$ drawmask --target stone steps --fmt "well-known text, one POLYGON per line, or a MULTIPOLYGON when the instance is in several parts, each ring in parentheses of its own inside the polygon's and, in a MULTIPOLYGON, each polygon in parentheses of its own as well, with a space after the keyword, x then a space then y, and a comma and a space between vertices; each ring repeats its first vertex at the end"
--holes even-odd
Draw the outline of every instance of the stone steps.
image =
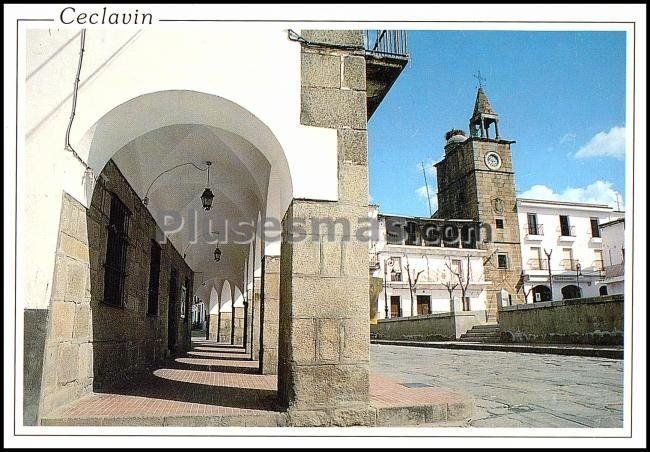
POLYGON ((497 343, 501 341, 501 332, 500 327, 496 324, 486 324, 482 325, 476 325, 469 330, 458 339, 463 342, 497 343))

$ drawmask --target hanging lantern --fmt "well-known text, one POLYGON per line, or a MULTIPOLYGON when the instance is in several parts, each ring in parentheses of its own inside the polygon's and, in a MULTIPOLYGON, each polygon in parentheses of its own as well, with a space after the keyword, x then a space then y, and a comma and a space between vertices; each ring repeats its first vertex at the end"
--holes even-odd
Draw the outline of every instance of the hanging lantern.
POLYGON ((206 163, 207 167, 207 186, 201 195, 202 205, 205 211, 210 211, 214 197, 213 193, 209 187, 210 185, 209 173, 211 162, 207 161, 206 163))
POLYGON ((222 253, 218 246, 217 246, 214 251, 214 258, 216 262, 219 262, 221 258, 222 253))
POLYGON ((210 189, 211 188, 206 188, 201 195, 202 205, 205 211, 209 211, 211 209, 213 198, 214 200, 214 195, 210 189))

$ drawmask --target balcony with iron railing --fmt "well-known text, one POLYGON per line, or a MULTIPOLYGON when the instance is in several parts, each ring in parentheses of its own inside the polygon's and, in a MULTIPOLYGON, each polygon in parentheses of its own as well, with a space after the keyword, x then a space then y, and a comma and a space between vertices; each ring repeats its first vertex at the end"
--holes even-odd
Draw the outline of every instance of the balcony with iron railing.
POLYGON ((600 271, 600 272, 604 271, 604 264, 603 260, 594 260, 592 264, 593 269, 596 271, 600 271))
POLYGON ((524 226, 525 238, 531 240, 542 240, 544 234, 543 225, 541 224, 527 224, 524 226))
POLYGON ((558 234, 559 232, 560 238, 558 238, 562 241, 574 241, 576 238, 576 231, 575 226, 569 226, 567 227, 559 227, 557 230, 558 234))
POLYGON ((364 34, 364 51, 366 62, 366 75, 367 117, 370 118, 399 76, 409 60, 408 47, 408 33, 404 30, 366 30, 364 34))
POLYGON ((527 263, 527 266, 529 270, 548 270, 548 260, 544 259, 530 258, 527 263))
POLYGON ((575 259, 563 259, 561 262, 561 268, 565 271, 578 271, 579 267, 579 260, 575 259))

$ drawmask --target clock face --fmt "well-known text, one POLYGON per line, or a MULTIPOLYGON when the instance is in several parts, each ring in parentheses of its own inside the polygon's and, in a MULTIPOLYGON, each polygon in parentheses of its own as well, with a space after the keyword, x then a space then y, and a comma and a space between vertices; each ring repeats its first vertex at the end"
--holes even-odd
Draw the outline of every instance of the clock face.
POLYGON ((495 152, 488 152, 485 157, 485 161, 488 168, 493 169, 498 169, 501 165, 501 159, 499 155, 495 152))

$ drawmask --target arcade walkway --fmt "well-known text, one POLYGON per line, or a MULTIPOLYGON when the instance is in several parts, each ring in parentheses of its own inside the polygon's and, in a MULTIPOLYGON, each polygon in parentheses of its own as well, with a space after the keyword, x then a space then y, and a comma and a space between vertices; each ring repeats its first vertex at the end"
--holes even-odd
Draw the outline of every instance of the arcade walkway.
MULTIPOLYGON (((107 393, 96 393, 78 400, 42 419, 42 425, 216 426, 287 426, 287 414, 276 405, 277 376, 258 374, 258 362, 252 360, 242 347, 193 338, 193 347, 190 352, 169 362, 165 366, 107 393)), ((455 394, 434 387, 399 382, 374 373, 371 377, 371 405, 377 409, 377 425, 458 424, 468 417, 473 405, 455 394)))

